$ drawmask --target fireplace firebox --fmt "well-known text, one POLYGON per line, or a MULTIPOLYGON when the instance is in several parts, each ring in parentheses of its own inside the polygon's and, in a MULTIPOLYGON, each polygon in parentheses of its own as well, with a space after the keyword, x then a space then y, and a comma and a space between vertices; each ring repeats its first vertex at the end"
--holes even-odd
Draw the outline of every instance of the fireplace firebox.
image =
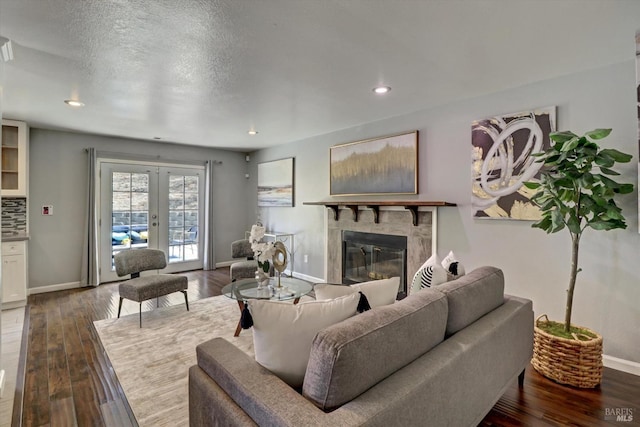
POLYGON ((344 230, 342 234, 342 284, 352 284, 394 277, 400 277, 400 283, 398 295, 398 299, 404 298, 407 294, 406 276, 407 264, 407 237, 394 235, 350 231, 344 230))

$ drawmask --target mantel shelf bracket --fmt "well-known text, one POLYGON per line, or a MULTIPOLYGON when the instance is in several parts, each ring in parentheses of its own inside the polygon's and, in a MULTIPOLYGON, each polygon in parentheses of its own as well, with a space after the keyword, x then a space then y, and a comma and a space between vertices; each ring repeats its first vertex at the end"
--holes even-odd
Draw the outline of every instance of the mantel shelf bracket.
POLYGON ((358 222, 358 212, 359 206, 357 205, 347 205, 347 206, 352 212, 352 218, 354 222, 358 222))
POLYGON ((407 209, 411 212, 412 216, 412 222, 414 226, 417 226, 418 224, 418 206, 405 206, 405 209, 407 209))
POLYGON ((328 204, 325 206, 333 211, 333 217, 334 221, 337 221, 339 216, 339 205, 330 205, 328 204))
POLYGON ((378 224, 379 222, 379 206, 377 205, 369 205, 367 207, 373 210, 374 219, 374 223, 378 224))

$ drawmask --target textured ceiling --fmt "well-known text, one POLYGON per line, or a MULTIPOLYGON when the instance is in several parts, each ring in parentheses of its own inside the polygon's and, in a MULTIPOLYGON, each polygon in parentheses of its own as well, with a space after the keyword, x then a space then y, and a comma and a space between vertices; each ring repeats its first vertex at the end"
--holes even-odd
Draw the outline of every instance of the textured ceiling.
POLYGON ((640 28, 640 1, 632 0, 153 0, 0 0, 0 36, 11 39, 15 59, 4 64, 2 116, 26 121, 32 126, 153 140, 252 151, 378 120, 596 67, 632 60, 635 56, 635 31, 640 28), (371 89, 381 82, 393 88, 385 97, 376 96, 371 89), (87 105, 75 110, 62 102, 77 97, 87 105), (250 127, 260 131, 257 136, 248 136, 250 127))

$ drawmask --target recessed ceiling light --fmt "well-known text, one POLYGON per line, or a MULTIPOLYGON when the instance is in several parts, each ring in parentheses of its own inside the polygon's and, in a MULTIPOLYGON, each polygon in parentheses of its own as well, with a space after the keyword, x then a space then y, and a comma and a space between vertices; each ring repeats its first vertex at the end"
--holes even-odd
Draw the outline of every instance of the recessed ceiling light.
POLYGON ((83 107, 85 104, 83 102, 76 100, 63 100, 65 101, 63 102, 72 107, 83 107))
POLYGON ((379 86, 377 87, 376 87, 372 90, 377 94, 384 94, 388 93, 391 89, 390 87, 386 86, 379 86))
POLYGON ((258 134, 258 131, 254 130, 249 130, 248 133, 250 135, 254 135, 258 134))

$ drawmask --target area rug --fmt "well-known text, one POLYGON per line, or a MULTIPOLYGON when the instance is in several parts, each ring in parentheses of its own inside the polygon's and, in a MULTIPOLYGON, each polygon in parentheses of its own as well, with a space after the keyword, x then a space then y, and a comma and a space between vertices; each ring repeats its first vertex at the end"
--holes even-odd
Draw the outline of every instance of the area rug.
POLYGON ((138 313, 115 319, 109 319, 93 322, 98 334, 137 421, 140 426, 169 426, 188 425, 188 369, 196 363, 195 346, 214 337, 223 337, 253 357, 252 330, 243 330, 239 337, 233 337, 240 314, 237 302, 224 296, 217 296, 189 303, 191 311, 187 312, 184 304, 156 309, 150 312, 143 312, 142 328, 138 328, 138 313))

